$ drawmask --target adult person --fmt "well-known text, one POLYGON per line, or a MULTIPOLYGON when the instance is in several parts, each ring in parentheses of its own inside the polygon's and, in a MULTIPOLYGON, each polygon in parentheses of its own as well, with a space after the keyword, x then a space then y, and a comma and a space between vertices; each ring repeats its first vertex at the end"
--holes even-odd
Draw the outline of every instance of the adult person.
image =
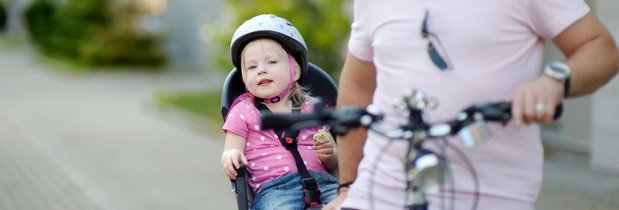
MULTIPOLYGON (((619 70, 619 54, 611 36, 582 0, 511 0, 505 1, 483 0, 400 0, 388 1, 356 0, 354 4, 354 19, 348 47, 349 51, 340 79, 338 106, 356 105, 364 107, 371 103, 386 112, 386 118, 397 118, 391 101, 403 97, 404 89, 418 89, 438 99, 438 107, 426 112, 431 123, 453 119, 459 111, 473 104, 484 102, 513 101, 513 120, 505 125, 489 124, 493 136, 490 140, 470 149, 464 148, 457 137, 447 140, 464 152, 472 164, 479 182, 476 187, 470 172, 461 158, 453 151, 447 150, 446 154, 454 185, 447 183, 446 188, 455 191, 455 209, 471 209, 478 186, 479 200, 477 209, 532 210, 542 184, 543 153, 538 123, 550 123, 556 107, 564 98, 590 94, 610 80, 619 70), (553 64, 549 71, 542 71, 542 60, 545 40, 552 40, 567 57, 565 61, 553 64), (555 74, 557 69, 570 73, 559 77, 555 74)), ((338 139, 341 194, 324 209, 335 209, 339 204, 344 209, 402 209, 405 205, 405 174, 402 159, 407 151, 408 141, 390 141, 376 133, 359 128, 338 139), (349 190, 346 184, 354 181, 349 190)), ((428 196, 430 209, 437 209, 442 196, 450 199, 452 195, 440 194, 428 196)))

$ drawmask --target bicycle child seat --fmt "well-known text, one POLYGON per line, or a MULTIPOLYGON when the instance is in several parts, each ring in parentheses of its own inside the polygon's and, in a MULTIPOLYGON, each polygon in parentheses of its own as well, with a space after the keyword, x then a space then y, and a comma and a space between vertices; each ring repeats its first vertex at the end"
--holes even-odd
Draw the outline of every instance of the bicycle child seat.
MULTIPOLYGON (((323 70, 317 66, 309 62, 305 81, 301 85, 309 90, 309 95, 315 97, 320 97, 323 102, 329 107, 336 107, 337 91, 337 86, 334 80, 323 70)), ((222 119, 225 119, 235 99, 247 91, 243 82, 241 72, 234 68, 228 75, 224 83, 221 98, 221 109, 222 119)), ((238 210, 248 209, 254 197, 254 194, 248 184, 248 176, 245 167, 241 167, 237 171, 238 176, 236 180, 231 180, 232 191, 237 197, 238 210)), ((330 172, 333 176, 337 178, 337 168, 330 172)), ((320 209, 318 205, 316 208, 320 209)))

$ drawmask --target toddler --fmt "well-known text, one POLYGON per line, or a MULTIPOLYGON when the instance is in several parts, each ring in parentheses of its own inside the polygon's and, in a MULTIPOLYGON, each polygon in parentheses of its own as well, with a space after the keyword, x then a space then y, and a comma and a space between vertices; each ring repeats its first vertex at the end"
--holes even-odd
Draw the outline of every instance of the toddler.
MULTIPOLYGON (((272 15, 259 15, 245 22, 238 28, 233 36, 230 50, 233 64, 242 74, 242 78, 248 92, 238 97, 230 108, 223 129, 226 134, 225 146, 221 161, 225 174, 231 179, 236 179, 236 170, 241 162, 246 165, 250 175, 249 183, 256 195, 251 209, 305 209, 308 197, 320 195, 322 203, 326 203, 335 198, 338 185, 337 180, 326 171, 337 167, 337 148, 332 136, 328 132, 329 126, 301 129, 296 138, 292 137, 288 143, 282 134, 271 129, 261 130, 260 111, 272 112, 277 114, 304 113, 313 111, 314 107, 300 85, 305 78, 308 64, 308 52, 304 41, 297 29, 285 19, 272 15), (296 139, 297 148, 286 147, 292 139, 296 139), (304 162, 298 167, 299 161, 295 162, 295 152, 304 162), (320 139, 314 142, 314 135, 320 139), (309 180, 304 178, 314 178, 309 180)), ((316 204, 315 199, 310 198, 307 206, 316 204)))

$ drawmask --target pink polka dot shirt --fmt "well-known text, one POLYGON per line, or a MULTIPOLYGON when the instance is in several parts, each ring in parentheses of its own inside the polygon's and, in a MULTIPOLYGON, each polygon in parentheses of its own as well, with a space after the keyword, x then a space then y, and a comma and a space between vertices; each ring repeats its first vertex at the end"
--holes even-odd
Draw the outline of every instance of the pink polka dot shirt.
MULTIPOLYGON (((247 100, 243 100, 231 109, 228 114, 228 118, 223 127, 224 132, 230 131, 247 139, 244 153, 248 161, 249 183, 256 194, 265 183, 291 173, 298 172, 293 156, 290 151, 286 150, 278 138, 276 133, 271 129, 265 130, 261 130, 260 113, 253 103, 247 100)), ((331 129, 327 126, 318 127, 303 129, 299 132, 298 141, 298 150, 308 170, 313 171, 327 173, 316 151, 312 148, 313 144, 313 135, 321 128, 331 129)), ((306 101, 300 112, 305 113, 314 111, 314 106, 306 101)))

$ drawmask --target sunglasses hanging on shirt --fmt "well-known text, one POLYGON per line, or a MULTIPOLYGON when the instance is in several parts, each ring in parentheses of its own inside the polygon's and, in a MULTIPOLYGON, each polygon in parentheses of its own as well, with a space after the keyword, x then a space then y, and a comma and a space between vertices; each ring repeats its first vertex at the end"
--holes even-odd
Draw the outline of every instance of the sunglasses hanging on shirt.
POLYGON ((428 39, 429 43, 427 49, 430 57, 433 62, 439 69, 443 70, 447 70, 447 69, 451 70, 453 67, 449 61, 449 58, 443 49, 442 45, 436 34, 429 32, 427 27, 428 17, 428 12, 426 11, 424 19, 422 25, 422 29, 421 33, 424 38, 428 39), (436 48, 433 40, 438 44, 439 48, 436 48), (445 59, 440 55, 443 54, 446 59, 445 59))

